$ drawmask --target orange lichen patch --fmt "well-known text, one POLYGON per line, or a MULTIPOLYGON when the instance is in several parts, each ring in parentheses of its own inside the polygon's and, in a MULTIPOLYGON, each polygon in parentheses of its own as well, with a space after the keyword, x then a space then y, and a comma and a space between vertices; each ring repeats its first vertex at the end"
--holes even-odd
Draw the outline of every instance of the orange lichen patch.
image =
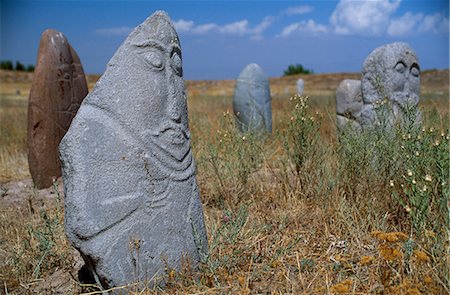
POLYGON ((363 256, 362 258, 361 256, 360 263, 362 266, 366 266, 372 264, 372 263, 375 259, 375 257, 373 256, 363 256))
POLYGON ((431 230, 425 230, 425 235, 429 238, 435 238, 436 236, 436 234, 431 230))
POLYGON ((392 294, 405 295, 418 295, 422 294, 419 290, 413 283, 408 280, 404 280, 399 286, 392 288, 392 294))
POLYGON ((271 267, 276 269, 277 268, 281 266, 283 264, 278 260, 273 260, 270 264, 271 267))
POLYGON ((351 279, 347 279, 345 280, 332 286, 331 286, 330 290, 331 292, 340 293, 347 293, 351 291, 353 285, 353 281, 351 279))
POLYGON ((317 293, 324 293, 326 290, 326 288, 322 286, 320 287, 318 287, 314 289, 314 292, 317 293))
POLYGON ((402 254, 399 248, 398 247, 394 247, 394 248, 384 245, 380 245, 378 248, 379 251, 382 258, 388 261, 392 261, 400 259, 402 256, 402 254))
POLYGON ((404 291, 405 292, 401 294, 403 295, 421 295, 421 293, 417 287, 413 287, 413 288, 408 289, 404 291))
POLYGON ((408 237, 409 236, 404 233, 400 232, 391 232, 387 233, 380 231, 375 231, 371 232, 371 235, 375 237, 378 241, 383 242, 389 242, 394 243, 392 242, 406 241, 408 237))
POLYGON ((423 251, 419 250, 414 250, 414 252, 413 253, 416 258, 420 261, 424 262, 428 262, 430 261, 430 257, 423 251))
POLYGON ((246 283, 246 278, 243 276, 238 276, 238 280, 239 284, 241 287, 245 287, 246 283))
POLYGON ((425 276, 423 280, 425 284, 432 284, 434 282, 432 278, 429 276, 425 276))
POLYGON ((176 274, 175 270, 171 270, 168 275, 169 279, 174 279, 176 274))
POLYGON ((372 231, 371 234, 372 236, 376 238, 380 235, 385 234, 383 231, 374 230, 376 231, 372 231))
POLYGON ((348 255, 337 255, 333 257, 333 259, 342 263, 347 262, 349 260, 350 256, 348 255))

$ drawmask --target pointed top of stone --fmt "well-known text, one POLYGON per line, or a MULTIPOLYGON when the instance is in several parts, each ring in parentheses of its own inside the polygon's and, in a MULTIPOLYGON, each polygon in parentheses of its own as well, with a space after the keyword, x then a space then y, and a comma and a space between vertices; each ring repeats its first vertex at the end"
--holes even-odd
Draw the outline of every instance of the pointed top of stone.
POLYGON ((238 77, 238 80, 243 80, 247 81, 256 79, 260 77, 267 79, 265 74, 263 70, 258 64, 254 63, 250 63, 243 69, 238 77))
POLYGON ((63 45, 68 43, 67 38, 60 32, 56 30, 52 29, 48 29, 44 31, 41 36, 41 41, 45 42, 46 43, 51 44, 55 47, 63 45))
MULTIPOLYGON (((42 33, 39 45, 38 58, 37 64, 39 63, 52 64, 59 67, 59 64, 68 63, 72 63, 74 58, 74 52, 71 52, 71 47, 65 35, 57 30, 51 29, 47 29, 42 33)), ((78 56, 75 57, 78 58, 78 56)))
POLYGON ((143 23, 136 27, 128 37, 126 41, 134 45, 139 47, 143 47, 151 45, 170 46, 176 45, 176 46, 180 47, 178 35, 174 28, 174 25, 168 14, 164 11, 158 10, 145 20, 143 23), (160 44, 154 42, 162 42, 160 44))

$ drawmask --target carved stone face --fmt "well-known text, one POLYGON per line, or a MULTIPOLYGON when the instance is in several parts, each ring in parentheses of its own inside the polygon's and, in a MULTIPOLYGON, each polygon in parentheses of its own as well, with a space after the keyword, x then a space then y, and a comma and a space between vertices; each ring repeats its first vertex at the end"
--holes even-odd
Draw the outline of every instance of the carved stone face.
POLYGON ((416 57, 408 51, 406 50, 399 54, 399 58, 395 61, 395 65, 391 69, 393 79, 389 79, 387 84, 388 90, 392 93, 390 97, 391 100, 397 102, 401 108, 406 108, 409 106, 413 106, 417 105, 419 101, 420 81, 420 71, 416 57))
POLYGON ((417 106, 419 100, 420 82, 420 70, 417 56, 410 46, 404 43, 397 42, 380 47, 374 50, 365 61, 363 71, 362 88, 365 103, 377 101, 386 98, 405 111, 407 107, 417 106))
POLYGON ((135 35, 130 37, 130 42, 134 48, 133 52, 137 55, 139 62, 147 73, 146 77, 148 81, 146 86, 148 93, 146 94, 152 98, 147 100, 145 108, 151 110, 146 120, 148 130, 147 135, 154 144, 160 148, 161 152, 156 155, 163 162, 183 161, 187 155, 190 149, 190 135, 188 127, 187 102, 184 85, 182 63, 181 50, 177 34, 169 22, 164 18, 156 18, 153 26, 151 32, 145 31, 146 35, 138 31, 135 35))
POLYGON ((175 44, 167 46, 163 46, 155 41, 151 41, 143 46, 137 46, 139 56, 146 65, 153 73, 152 80, 147 82, 152 84, 155 97, 149 101, 149 109, 160 110, 152 114, 149 118, 152 128, 150 134, 153 138, 155 144, 165 150, 172 156, 181 161, 184 157, 189 149, 189 137, 186 98, 184 91, 179 91, 184 88, 182 74, 182 67, 181 52, 179 46, 175 44))

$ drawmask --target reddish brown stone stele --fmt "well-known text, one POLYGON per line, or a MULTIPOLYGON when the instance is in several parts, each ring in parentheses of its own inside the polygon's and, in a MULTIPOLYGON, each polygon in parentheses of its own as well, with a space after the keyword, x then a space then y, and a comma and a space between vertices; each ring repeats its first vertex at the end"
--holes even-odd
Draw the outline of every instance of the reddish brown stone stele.
POLYGON ((83 69, 79 58, 75 51, 68 42, 66 37, 62 33, 48 28, 42 35, 40 41, 36 66, 29 98, 28 117, 28 157, 29 169, 35 186, 40 189, 51 186, 53 177, 57 178, 61 176, 60 160, 58 154, 58 145, 70 126, 72 120, 85 96, 89 93, 83 69))

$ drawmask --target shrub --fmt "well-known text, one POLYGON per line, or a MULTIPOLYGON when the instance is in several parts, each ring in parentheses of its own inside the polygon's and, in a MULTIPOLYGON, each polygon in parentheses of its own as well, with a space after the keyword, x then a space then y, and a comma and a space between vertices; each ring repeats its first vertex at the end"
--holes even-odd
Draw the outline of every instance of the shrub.
POLYGON ((313 70, 306 69, 300 64, 296 64, 294 65, 289 65, 287 69, 287 70, 284 71, 284 76, 294 75, 301 74, 309 74, 313 73, 313 70))
POLYGON ((28 65, 26 69, 27 72, 34 72, 35 68, 35 66, 33 65, 28 65))
POLYGON ((208 171, 213 172, 211 176, 213 186, 216 188, 214 193, 218 193, 220 203, 225 200, 233 196, 239 198, 247 194, 248 190, 248 182, 250 175, 260 169, 263 158, 263 148, 258 136, 258 134, 246 133, 240 133, 236 128, 233 114, 228 111, 223 114, 223 118, 219 123, 219 128, 216 133, 211 142, 205 143, 205 156, 200 159, 200 163, 206 163, 208 171))
POLYGON ((0 68, 6 70, 13 70, 13 64, 10 60, 6 60, 4 61, 0 61, 0 68))
POLYGON ((21 63, 18 61, 16 61, 15 70, 18 71, 23 71, 25 70, 25 66, 21 63))

